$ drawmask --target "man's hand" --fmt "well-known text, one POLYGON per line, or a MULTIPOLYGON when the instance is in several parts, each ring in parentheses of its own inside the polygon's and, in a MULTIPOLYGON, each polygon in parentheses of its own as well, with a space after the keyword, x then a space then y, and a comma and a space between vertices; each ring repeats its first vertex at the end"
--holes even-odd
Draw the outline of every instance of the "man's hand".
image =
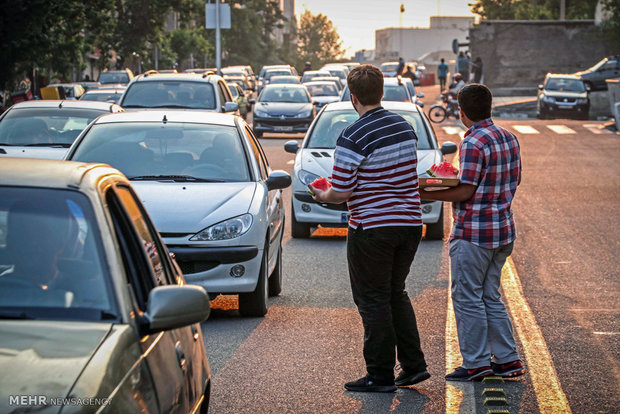
POLYGON ((442 201, 459 202, 468 200, 472 197, 478 187, 470 184, 460 184, 456 187, 443 190, 428 191, 424 189, 420 188, 419 191, 421 199, 442 201))
POLYGON ((347 201, 351 196, 353 191, 343 192, 336 191, 331 187, 327 190, 321 190, 311 185, 307 186, 314 192, 313 199, 319 203, 324 203, 339 204, 347 201))

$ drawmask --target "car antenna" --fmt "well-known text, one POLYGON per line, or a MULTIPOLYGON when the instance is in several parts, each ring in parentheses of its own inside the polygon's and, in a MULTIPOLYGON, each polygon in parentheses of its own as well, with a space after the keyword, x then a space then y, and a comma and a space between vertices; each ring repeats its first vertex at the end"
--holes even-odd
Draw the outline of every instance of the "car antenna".
POLYGON ((166 124, 168 120, 167 119, 166 115, 164 114, 162 121, 165 125, 166 124))

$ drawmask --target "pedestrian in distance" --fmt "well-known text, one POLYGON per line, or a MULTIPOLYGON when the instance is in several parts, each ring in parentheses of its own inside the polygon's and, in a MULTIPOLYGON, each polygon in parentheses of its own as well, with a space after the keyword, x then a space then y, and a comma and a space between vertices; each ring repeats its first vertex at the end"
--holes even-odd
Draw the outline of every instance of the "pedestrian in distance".
POLYGON ((414 385, 430 377, 421 347, 415 314, 409 297, 405 289, 405 282, 421 239, 422 221, 417 172, 417 137, 411 125, 401 116, 385 110, 381 105, 384 79, 380 70, 374 65, 359 65, 346 76, 353 106, 360 117, 340 133, 336 145, 332 175, 332 187, 325 191, 312 188, 315 193, 314 198, 319 203, 341 203, 347 201, 350 214, 347 241, 347 258, 353 298, 362 319, 364 330, 363 354, 366 365, 366 375, 358 380, 346 383, 345 388, 350 391, 365 392, 393 392, 397 386, 414 385), (396 357, 402 369, 395 380, 394 373, 396 357))
POLYGON ((467 83, 469 82, 470 74, 470 67, 471 63, 469 59, 462 53, 464 52, 459 52, 459 54, 457 60, 457 72, 460 73, 464 82, 467 83))
POLYGON ((415 73, 413 70, 413 66, 410 64, 406 66, 406 70, 403 72, 402 77, 406 77, 410 78, 412 82, 415 82, 415 73))
POLYGON ((441 57, 441 61, 438 67, 438 77, 440 85, 440 92, 443 92, 446 86, 446 83, 448 68, 447 64, 445 64, 445 59, 441 57))
POLYGON ((478 56, 474 61, 472 64, 473 70, 473 82, 476 83, 480 83, 483 81, 484 67, 483 62, 482 64, 482 59, 478 56))
POLYGON ((460 166, 459 185, 449 189, 433 191, 420 190, 423 199, 453 202, 453 227, 449 240, 449 252, 451 263, 451 292, 460 350, 463 360, 462 365, 446 376, 446 380, 463 381, 477 380, 493 374, 503 377, 523 375, 525 371, 517 353, 511 323, 500 296, 501 270, 512 250, 516 234, 511 204, 521 180, 521 160, 518 140, 512 133, 494 124, 491 118, 492 94, 486 86, 479 84, 470 84, 463 87, 458 95, 460 118, 468 129, 460 145, 459 158, 460 166))
POLYGON ((311 62, 307 61, 306 60, 304 68, 301 73, 301 77, 307 71, 313 70, 312 69, 311 62))
POLYGON ((396 72, 396 76, 402 75, 404 70, 405 64, 404 59, 401 57, 399 57, 397 70, 396 72))

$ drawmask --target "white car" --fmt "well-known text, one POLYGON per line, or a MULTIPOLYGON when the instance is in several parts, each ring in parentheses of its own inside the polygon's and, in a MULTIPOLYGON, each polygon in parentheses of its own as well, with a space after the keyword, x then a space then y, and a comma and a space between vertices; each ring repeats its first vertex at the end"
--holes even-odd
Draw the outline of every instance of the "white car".
POLYGON ((132 111, 99 118, 79 137, 69 151, 66 159, 90 162, 104 162, 118 169, 128 177, 143 202, 169 250, 174 253, 188 283, 202 285, 213 298, 218 294, 239 294, 239 313, 248 316, 263 316, 267 311, 267 297, 280 294, 282 279, 281 243, 284 226, 282 190, 291 184, 289 173, 271 170, 261 146, 242 117, 201 111, 146 111, 132 111))
POLYGON ((0 158, 9 157, 52 159, 61 160, 73 142, 84 128, 97 117, 103 114, 124 111, 119 105, 107 102, 52 100, 33 100, 15 104, 0 116, 0 158))
MULTIPOLYGON (((342 130, 359 118, 350 102, 337 102, 326 105, 313 122, 300 147, 296 141, 288 141, 285 145, 285 151, 296 154, 292 177, 292 210, 291 219, 292 237, 297 238, 310 237, 311 228, 320 225, 327 227, 347 227, 349 215, 346 203, 340 204, 316 203, 307 192, 307 185, 319 177, 328 177, 332 175, 334 153, 336 141, 342 130)), ((418 137, 418 160, 417 171, 419 176, 427 176, 426 171, 432 164, 443 162, 443 155, 455 153, 457 149, 456 143, 448 142, 439 147, 433 131, 423 111, 413 103, 384 101, 382 104, 385 109, 402 115, 413 127, 418 137)), ((443 202, 422 200, 422 218, 427 227, 426 239, 442 239, 444 234, 443 225, 443 202)))

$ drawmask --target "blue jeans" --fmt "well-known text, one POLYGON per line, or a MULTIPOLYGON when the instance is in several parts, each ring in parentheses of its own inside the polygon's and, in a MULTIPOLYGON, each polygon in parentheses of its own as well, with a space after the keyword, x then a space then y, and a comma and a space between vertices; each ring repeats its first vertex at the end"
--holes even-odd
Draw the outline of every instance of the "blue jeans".
POLYGON ((452 281, 451 291, 460 348, 464 368, 471 369, 488 366, 492 358, 495 363, 506 363, 519 359, 517 352, 511 324, 505 307, 500 297, 501 270, 513 247, 513 243, 493 249, 486 249, 461 239, 453 239, 450 244, 450 250, 452 281))
POLYGON ((347 255, 353 298, 362 319, 364 330, 364 345, 363 349, 367 372, 373 379, 387 383, 393 383, 395 360, 397 356, 403 370, 410 374, 422 371, 427 367, 421 347, 415 314, 409 297, 405 289, 405 281, 416 253, 422 235, 422 226, 395 226, 363 229, 361 225, 356 229, 348 228, 347 255))

